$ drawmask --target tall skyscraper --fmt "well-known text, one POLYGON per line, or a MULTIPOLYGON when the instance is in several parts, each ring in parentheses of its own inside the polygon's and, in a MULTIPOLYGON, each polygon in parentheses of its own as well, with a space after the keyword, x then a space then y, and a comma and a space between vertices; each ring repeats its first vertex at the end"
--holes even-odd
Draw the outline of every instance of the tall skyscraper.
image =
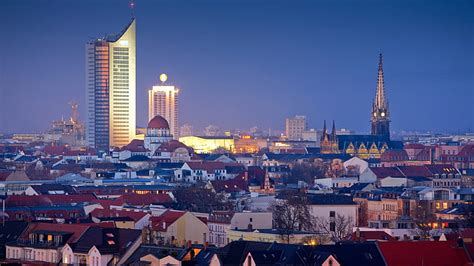
POLYGON ((372 108, 371 121, 371 135, 380 135, 390 139, 390 127, 389 129, 390 119, 389 106, 388 101, 385 95, 384 81, 383 64, 383 58, 381 53, 379 57, 378 76, 377 83, 376 94, 372 108))
POLYGON ((118 34, 96 39, 86 44, 86 112, 88 118, 86 122, 87 129, 86 136, 88 146, 98 149, 107 150, 111 147, 120 147, 128 144, 135 137, 136 125, 136 23, 134 17, 129 24, 118 34))
POLYGON ((305 130, 306 132, 307 125, 305 116, 296 116, 293 118, 288 118, 286 119, 285 130, 286 135, 289 140, 301 140, 302 138, 302 134, 305 130))
POLYGON ((172 85, 166 84, 167 78, 166 74, 161 74, 160 77, 161 84, 152 87, 149 91, 149 103, 148 116, 149 121, 157 115, 161 116, 167 120, 169 124, 171 134, 172 134, 174 139, 179 139, 179 130, 178 97, 179 89, 172 85))

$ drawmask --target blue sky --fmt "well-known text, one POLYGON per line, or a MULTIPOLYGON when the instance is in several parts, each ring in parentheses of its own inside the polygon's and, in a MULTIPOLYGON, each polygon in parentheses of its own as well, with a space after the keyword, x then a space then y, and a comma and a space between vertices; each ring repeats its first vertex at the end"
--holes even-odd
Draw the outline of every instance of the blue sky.
MULTIPOLYGON (((253 127, 283 129, 285 117, 300 114, 307 115, 310 126, 320 128, 323 120, 336 120, 337 126, 368 133, 371 105, 375 93, 378 53, 384 53, 385 83, 391 109, 393 130, 432 130, 441 132, 474 131, 474 1, 468 1, 238 1, 171 1, 137 1, 135 13, 137 18, 137 123, 143 127, 147 121, 147 90, 158 81, 159 73, 167 73, 170 81, 181 88, 180 110, 181 122, 200 127, 212 124, 231 129, 253 127)), ((84 46, 90 38, 118 32, 131 19, 127 1, 86 1, 2 0, 0 4, 0 16, 4 22, 0 26, 0 132, 37 132, 47 129, 52 120, 69 115, 68 101, 75 100, 84 108, 85 87, 84 46)))

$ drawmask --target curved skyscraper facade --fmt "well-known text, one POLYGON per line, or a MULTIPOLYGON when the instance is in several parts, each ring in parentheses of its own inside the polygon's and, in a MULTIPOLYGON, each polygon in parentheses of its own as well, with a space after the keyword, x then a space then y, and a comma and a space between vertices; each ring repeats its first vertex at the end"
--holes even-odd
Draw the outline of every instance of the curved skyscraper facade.
POLYGON ((86 45, 86 107, 87 119, 86 124, 87 128, 86 135, 88 146, 101 150, 107 150, 111 147, 120 147, 126 145, 135 137, 136 123, 136 23, 134 18, 120 34, 97 39, 90 42, 86 45))

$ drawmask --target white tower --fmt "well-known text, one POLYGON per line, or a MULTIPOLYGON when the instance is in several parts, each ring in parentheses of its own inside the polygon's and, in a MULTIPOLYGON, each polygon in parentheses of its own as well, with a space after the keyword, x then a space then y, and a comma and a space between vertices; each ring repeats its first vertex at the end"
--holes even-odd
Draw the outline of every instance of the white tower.
POLYGON ((149 105, 148 114, 149 120, 153 119, 155 116, 160 115, 168 121, 171 133, 175 139, 179 139, 179 130, 178 97, 179 89, 172 85, 166 84, 167 78, 167 74, 161 74, 160 77, 161 84, 152 87, 149 91, 149 105))

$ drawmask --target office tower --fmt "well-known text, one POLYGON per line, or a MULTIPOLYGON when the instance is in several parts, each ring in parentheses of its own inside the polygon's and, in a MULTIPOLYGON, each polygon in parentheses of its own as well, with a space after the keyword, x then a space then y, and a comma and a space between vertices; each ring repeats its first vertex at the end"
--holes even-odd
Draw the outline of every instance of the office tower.
POLYGON ((287 118, 286 120, 286 124, 285 131, 286 135, 289 140, 301 140, 302 138, 302 134, 305 130, 306 132, 307 125, 305 116, 296 116, 293 118, 287 118))
POLYGON ((390 122, 390 117, 388 101, 385 95, 384 79, 383 66, 383 58, 381 53, 379 57, 378 75, 376 93, 373 104, 372 108, 371 123, 371 134, 384 136, 388 141, 390 138, 390 130, 389 126, 390 122))
POLYGON ((132 19, 130 23, 117 35, 111 35, 93 40, 86 45, 86 107, 87 119, 86 124, 87 128, 86 135, 88 146, 102 150, 107 150, 111 147, 120 147, 128 144, 135 137, 136 123, 136 26, 135 19, 132 19))
POLYGON ((166 74, 161 74, 160 77, 161 84, 152 87, 149 91, 149 99, 148 118, 149 120, 153 119, 156 115, 160 115, 168 121, 171 133, 174 139, 179 139, 179 130, 178 107, 178 97, 179 89, 172 85, 166 83, 167 79, 166 74))

